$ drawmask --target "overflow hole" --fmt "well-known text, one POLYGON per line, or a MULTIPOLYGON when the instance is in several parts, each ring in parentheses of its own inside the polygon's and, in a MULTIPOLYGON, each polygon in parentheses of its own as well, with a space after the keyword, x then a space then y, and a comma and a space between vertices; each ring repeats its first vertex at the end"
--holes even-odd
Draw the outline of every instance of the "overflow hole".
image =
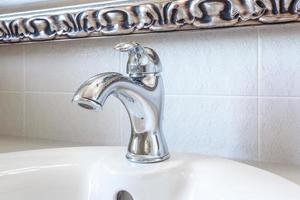
POLYGON ((123 190, 124 191, 119 191, 117 194, 117 199, 115 200, 134 200, 132 196, 128 192, 123 190))

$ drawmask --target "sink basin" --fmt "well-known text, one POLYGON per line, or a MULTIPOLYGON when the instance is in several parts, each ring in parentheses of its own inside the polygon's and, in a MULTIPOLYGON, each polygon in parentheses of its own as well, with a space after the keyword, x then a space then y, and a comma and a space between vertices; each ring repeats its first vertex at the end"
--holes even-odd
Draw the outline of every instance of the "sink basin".
POLYGON ((125 159, 126 148, 120 147, 78 147, 74 148, 64 148, 28 151, 0 154, 0 200, 117 200, 117 192, 126 191, 136 200, 300 200, 300 186, 278 176, 260 169, 237 162, 224 159, 190 154, 172 153, 169 160, 154 164, 137 164, 129 162, 125 159))

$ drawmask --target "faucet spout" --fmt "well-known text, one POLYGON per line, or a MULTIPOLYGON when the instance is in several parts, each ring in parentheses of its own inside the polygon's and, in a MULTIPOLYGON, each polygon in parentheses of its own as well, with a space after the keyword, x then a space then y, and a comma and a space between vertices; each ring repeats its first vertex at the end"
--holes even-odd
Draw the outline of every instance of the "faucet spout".
POLYGON ((169 158, 168 150, 162 130, 162 124, 164 97, 164 90, 162 78, 159 73, 155 74, 148 74, 144 76, 134 77, 127 77, 121 74, 112 72, 98 74, 87 81, 78 89, 73 98, 73 102, 86 109, 98 111, 103 107, 108 97, 112 95, 119 99, 125 107, 131 122, 131 135, 128 147, 127 159, 134 162, 143 163, 150 163, 162 161, 169 158))
POLYGON ((77 103, 80 106, 86 109, 98 111, 99 110, 101 110, 104 105, 106 100, 111 94, 116 95, 118 90, 122 87, 117 87, 120 85, 126 86, 125 85, 130 83, 130 80, 126 77, 121 74, 113 72, 109 72, 107 73, 102 73, 95 76, 91 78, 82 84, 78 90, 76 91, 72 100, 72 101, 77 103))

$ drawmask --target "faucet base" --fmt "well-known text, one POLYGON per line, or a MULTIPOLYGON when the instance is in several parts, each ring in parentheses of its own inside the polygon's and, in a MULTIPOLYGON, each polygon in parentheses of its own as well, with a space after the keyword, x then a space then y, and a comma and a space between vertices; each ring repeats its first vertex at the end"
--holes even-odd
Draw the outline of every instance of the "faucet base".
POLYGON ((129 161, 137 163, 142 163, 146 164, 153 163, 161 162, 170 158, 170 154, 169 153, 165 155, 161 156, 156 156, 144 155, 140 155, 132 154, 128 152, 126 155, 126 157, 129 161))

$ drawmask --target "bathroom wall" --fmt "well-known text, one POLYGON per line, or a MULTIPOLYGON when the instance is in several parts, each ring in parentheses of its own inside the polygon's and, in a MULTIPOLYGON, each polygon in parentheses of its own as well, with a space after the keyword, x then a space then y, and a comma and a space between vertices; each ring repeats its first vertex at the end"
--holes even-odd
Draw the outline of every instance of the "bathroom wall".
POLYGON ((289 24, 264 27, 249 27, 237 29, 222 29, 210 31, 196 31, 93 39, 0 46, 0 134, 74 142, 86 145, 126 145, 130 134, 129 122, 125 111, 121 104, 114 98, 109 99, 102 112, 98 113, 84 110, 71 103, 72 95, 82 82, 91 76, 106 71, 124 72, 128 55, 113 51, 113 46, 119 42, 134 40, 157 51, 161 58, 166 91, 165 106, 164 129, 169 147, 172 151, 182 151, 247 160, 300 164, 300 39, 299 35, 300 24, 289 24))

